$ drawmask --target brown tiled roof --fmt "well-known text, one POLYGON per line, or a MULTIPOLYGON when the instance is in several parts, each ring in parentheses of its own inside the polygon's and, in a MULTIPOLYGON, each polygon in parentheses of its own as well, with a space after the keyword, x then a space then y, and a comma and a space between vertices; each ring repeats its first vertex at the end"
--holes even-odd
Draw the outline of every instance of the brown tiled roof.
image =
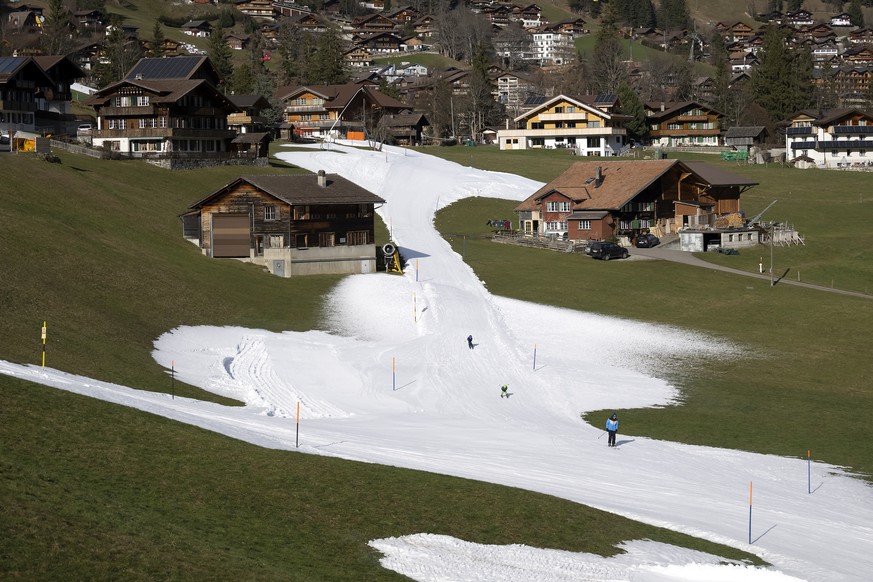
POLYGON ((295 175, 260 175, 242 176, 189 207, 196 209, 212 199, 224 194, 243 181, 274 197, 291 205, 310 204, 359 204, 364 203, 383 204, 385 200, 360 186, 336 174, 326 174, 326 187, 319 186, 317 174, 299 174, 295 175))
POLYGON ((88 105, 105 105, 114 94, 118 87, 124 85, 134 85, 157 94, 151 101, 155 103, 174 103, 187 94, 200 87, 205 87, 213 94, 225 103, 226 107, 233 112, 240 109, 205 79, 175 79, 173 80, 123 80, 103 88, 83 102, 88 105))
POLYGON ((675 164, 679 160, 644 160, 640 161, 608 161, 576 162, 561 174, 525 200, 514 209, 518 211, 539 209, 537 203, 540 198, 553 192, 559 192, 575 202, 574 210, 586 210, 619 209, 675 164), (603 179, 599 187, 595 187, 595 177, 600 166, 603 179))
POLYGON ((704 182, 714 186, 752 186, 758 183, 705 162, 684 162, 677 160, 640 160, 636 161, 604 161, 576 162, 560 175, 542 187, 516 207, 516 211, 538 210, 538 201, 551 193, 558 192, 574 202, 573 211, 577 213, 598 210, 618 210, 631 200, 676 164, 683 169, 691 172, 704 182), (595 186, 598 166, 601 170, 602 180, 599 187, 595 186))
POLYGON ((409 106, 391 97, 381 93, 368 84, 358 83, 350 83, 339 85, 323 85, 289 86, 281 87, 273 94, 278 100, 286 99, 294 95, 308 91, 325 98, 324 109, 342 109, 352 100, 359 91, 365 91, 369 98, 383 108, 404 109, 410 109, 409 106))

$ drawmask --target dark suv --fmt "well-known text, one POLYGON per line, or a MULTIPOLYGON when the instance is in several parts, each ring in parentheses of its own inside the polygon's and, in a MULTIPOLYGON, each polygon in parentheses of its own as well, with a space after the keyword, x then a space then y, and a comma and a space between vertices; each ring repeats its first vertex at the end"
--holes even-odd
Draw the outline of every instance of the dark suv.
POLYGON ((585 252, 593 258, 608 260, 615 258, 626 258, 629 256, 629 252, 623 247, 615 243, 603 241, 596 242, 592 242, 588 246, 585 252))

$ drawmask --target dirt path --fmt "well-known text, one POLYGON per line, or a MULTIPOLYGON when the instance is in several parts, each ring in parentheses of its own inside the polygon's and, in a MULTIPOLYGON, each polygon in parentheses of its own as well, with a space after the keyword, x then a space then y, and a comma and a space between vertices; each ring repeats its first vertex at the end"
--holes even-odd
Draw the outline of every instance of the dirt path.
MULTIPOLYGON (((698 258, 691 253, 679 250, 675 243, 649 249, 645 248, 632 248, 632 256, 639 256, 675 262, 698 267, 706 268, 759 279, 770 281, 769 273, 762 274, 750 272, 714 264, 698 258)), ((867 299, 873 299, 873 295, 857 292, 843 290, 786 279, 776 279, 776 284, 783 285, 791 285, 849 296, 867 299)))

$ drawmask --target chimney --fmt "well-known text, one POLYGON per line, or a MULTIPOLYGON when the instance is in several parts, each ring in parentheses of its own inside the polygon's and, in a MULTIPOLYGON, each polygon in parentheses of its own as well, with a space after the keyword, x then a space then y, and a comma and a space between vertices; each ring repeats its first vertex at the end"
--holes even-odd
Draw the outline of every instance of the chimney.
POLYGON ((323 188, 327 186, 326 179, 326 174, 324 170, 323 169, 318 171, 317 176, 317 180, 318 186, 323 188))
POLYGON ((660 109, 662 112, 665 111, 665 102, 663 101, 661 101, 660 105, 660 109))
POLYGON ((599 188, 601 185, 603 181, 602 167, 597 165, 596 169, 595 178, 594 188, 599 188))

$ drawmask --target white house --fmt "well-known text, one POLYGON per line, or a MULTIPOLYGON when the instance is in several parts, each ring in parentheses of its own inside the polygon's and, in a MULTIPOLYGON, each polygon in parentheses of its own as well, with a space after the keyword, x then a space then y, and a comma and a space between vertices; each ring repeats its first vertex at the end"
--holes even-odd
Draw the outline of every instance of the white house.
POLYGON ((597 99, 593 97, 592 104, 563 95, 559 95, 550 99, 541 96, 528 102, 537 104, 513 120, 516 125, 515 129, 507 127, 498 131, 497 139, 501 150, 544 148, 571 148, 577 156, 618 156, 627 144, 627 134, 624 123, 629 117, 609 112, 596 107, 597 99))
POLYGON ((865 166, 873 166, 873 115, 857 109, 838 109, 823 112, 804 110, 789 118, 790 125, 786 130, 786 152, 789 160, 804 156, 813 160, 819 168, 845 168, 865 166))

